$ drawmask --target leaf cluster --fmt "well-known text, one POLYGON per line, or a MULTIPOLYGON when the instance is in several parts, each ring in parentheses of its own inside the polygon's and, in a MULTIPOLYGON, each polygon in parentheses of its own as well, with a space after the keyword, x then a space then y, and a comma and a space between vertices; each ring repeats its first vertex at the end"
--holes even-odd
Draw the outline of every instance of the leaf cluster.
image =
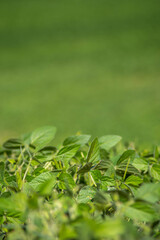
POLYGON ((0 150, 0 239, 19 240, 32 240, 43 239, 50 240, 54 239, 67 240, 103 240, 107 239, 112 240, 126 240, 130 239, 145 240, 160 239, 160 158, 158 146, 152 149, 139 152, 132 144, 124 145, 121 141, 121 136, 109 135, 92 139, 90 135, 77 135, 69 137, 58 147, 53 146, 51 143, 55 136, 56 128, 49 126, 37 129, 30 134, 26 134, 19 139, 10 139, 4 143, 0 150))

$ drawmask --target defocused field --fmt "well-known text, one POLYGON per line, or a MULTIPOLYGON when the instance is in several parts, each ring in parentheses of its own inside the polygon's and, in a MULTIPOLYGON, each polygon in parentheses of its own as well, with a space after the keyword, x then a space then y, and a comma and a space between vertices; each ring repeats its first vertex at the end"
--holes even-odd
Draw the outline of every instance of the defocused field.
POLYGON ((67 0, 26 0, 7 0, 0 2, 0 141, 32 130, 43 125, 54 125, 58 127, 57 141, 78 131, 95 135, 116 134, 122 135, 124 139, 137 140, 143 144, 160 142, 160 0, 136 0, 132 1, 124 0, 67 0))

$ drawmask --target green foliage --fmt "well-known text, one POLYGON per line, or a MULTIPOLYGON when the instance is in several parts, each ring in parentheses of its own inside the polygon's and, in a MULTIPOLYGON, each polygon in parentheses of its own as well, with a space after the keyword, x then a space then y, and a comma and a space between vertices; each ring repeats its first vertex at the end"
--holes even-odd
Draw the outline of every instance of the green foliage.
POLYGON ((65 139, 63 143, 64 147, 65 145, 69 145, 76 144, 82 146, 88 143, 89 140, 91 136, 89 135, 74 135, 76 136, 72 136, 65 139))
POLYGON ((106 135, 108 136, 103 136, 99 138, 100 147, 103 148, 108 151, 109 150, 118 143, 121 139, 121 138, 120 136, 112 135, 106 135))
POLYGON ((98 162, 99 160, 99 143, 97 138, 95 138, 92 142, 91 144, 88 152, 87 159, 86 161, 89 162, 94 163, 94 164, 98 162))
POLYGON ((130 239, 145 240, 159 239, 160 235, 160 163, 159 148, 157 147, 151 150, 140 152, 135 149, 126 148, 122 143, 116 146, 121 139, 119 136, 105 136, 100 138, 96 138, 91 141, 89 135, 78 135, 69 137, 65 139, 62 145, 57 148, 49 145, 55 134, 55 127, 45 127, 34 131, 31 135, 26 136, 21 139, 10 139, 4 143, 0 153, 0 239, 25 239, 37 240, 36 239, 85 240, 126 240, 130 239))
POLYGON ((54 127, 41 127, 43 128, 36 129, 31 135, 31 144, 32 144, 36 147, 35 151, 38 151, 44 147, 49 143, 50 143, 53 138, 54 138, 56 132, 56 128, 54 127))

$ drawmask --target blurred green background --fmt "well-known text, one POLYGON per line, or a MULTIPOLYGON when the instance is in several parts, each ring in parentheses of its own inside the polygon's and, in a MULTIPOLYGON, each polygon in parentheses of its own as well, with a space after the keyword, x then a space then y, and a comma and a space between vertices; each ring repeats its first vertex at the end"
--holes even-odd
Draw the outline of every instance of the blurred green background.
POLYGON ((66 136, 74 134, 78 131, 95 135, 119 134, 126 140, 136 140, 143 144, 150 143, 158 143, 160 139, 160 0, 137 0, 131 1, 125 0, 28 0, 8 0, 0 2, 0 142, 9 137, 15 137, 23 133, 31 131, 38 127, 45 125, 54 125, 58 127, 57 141, 61 141, 66 136))

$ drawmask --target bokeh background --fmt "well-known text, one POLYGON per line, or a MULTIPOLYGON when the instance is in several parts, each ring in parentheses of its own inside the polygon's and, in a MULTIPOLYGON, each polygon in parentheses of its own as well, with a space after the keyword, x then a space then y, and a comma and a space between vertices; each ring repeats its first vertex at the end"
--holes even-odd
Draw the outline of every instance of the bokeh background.
POLYGON ((9 137, 14 137, 33 130, 38 127, 45 125, 55 125, 58 129, 56 141, 61 141, 64 137, 74 134, 79 131, 97 136, 108 134, 119 134, 126 140, 135 140, 143 144, 160 143, 160 0, 136 0, 132 1, 126 0, 19 0, 0 1, 0 142, 9 137))

